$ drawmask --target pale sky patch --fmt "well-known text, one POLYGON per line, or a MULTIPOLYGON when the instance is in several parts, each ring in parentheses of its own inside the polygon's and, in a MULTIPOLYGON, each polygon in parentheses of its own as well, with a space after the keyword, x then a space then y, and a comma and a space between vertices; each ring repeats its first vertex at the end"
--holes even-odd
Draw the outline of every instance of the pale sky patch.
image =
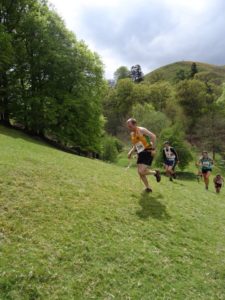
POLYGON ((84 40, 91 50, 97 52, 101 58, 105 66, 105 74, 106 78, 113 78, 113 74, 117 68, 123 65, 129 68, 135 64, 140 64, 144 73, 146 73, 165 64, 171 63, 182 60, 186 60, 197 61, 221 65, 225 65, 225 41, 223 31, 225 27, 225 1, 221 0, 121 0, 108 1, 104 0, 49 0, 55 7, 60 16, 64 19, 67 27, 74 32, 78 39, 84 40))

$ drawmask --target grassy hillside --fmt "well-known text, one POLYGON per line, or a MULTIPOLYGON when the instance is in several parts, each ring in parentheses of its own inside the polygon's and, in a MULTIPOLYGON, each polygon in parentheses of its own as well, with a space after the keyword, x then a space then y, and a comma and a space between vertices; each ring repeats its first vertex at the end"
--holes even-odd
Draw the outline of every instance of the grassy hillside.
POLYGON ((172 183, 165 177, 159 185, 152 179, 153 194, 147 195, 141 194, 142 186, 134 169, 125 170, 121 167, 60 152, 16 132, 0 127, 0 166, 1 170, 0 187, 0 299, 126 299, 225 299, 225 188, 220 195, 216 195, 211 182, 210 191, 205 191, 202 183, 197 183, 192 176, 184 176, 172 183))
MULTIPOLYGON (((183 70, 186 72, 190 72, 191 66, 193 62, 189 61, 180 61, 182 62, 177 62, 164 66, 153 71, 145 75, 145 81, 151 81, 158 77, 173 83, 175 82, 176 75, 179 70, 183 70)), ((220 83, 225 81, 225 66, 220 66, 203 63, 199 62, 195 62, 197 65, 198 71, 198 75, 201 76, 208 76, 212 81, 212 79, 216 82, 220 83)))

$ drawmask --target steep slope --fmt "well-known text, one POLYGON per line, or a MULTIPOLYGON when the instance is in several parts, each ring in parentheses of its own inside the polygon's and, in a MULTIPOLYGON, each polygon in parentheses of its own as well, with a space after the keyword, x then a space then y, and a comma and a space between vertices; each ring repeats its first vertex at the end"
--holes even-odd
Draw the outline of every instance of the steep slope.
POLYGON ((211 184, 209 191, 205 191, 202 184, 196 182, 189 173, 172 183, 163 177, 159 185, 151 178, 154 193, 150 195, 141 194, 142 186, 134 169, 126 170, 120 167, 64 153, 31 139, 20 133, 0 127, 0 167, 1 171, 0 186, 0 299, 219 299, 225 299, 224 277, 225 273, 224 261, 225 253, 225 191, 220 195, 215 194, 211 184))

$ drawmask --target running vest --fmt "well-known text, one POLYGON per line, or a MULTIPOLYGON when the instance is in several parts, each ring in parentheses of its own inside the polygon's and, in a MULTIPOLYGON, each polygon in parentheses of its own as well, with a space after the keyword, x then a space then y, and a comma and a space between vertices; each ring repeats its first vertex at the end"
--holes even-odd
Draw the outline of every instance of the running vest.
POLYGON ((210 158, 201 158, 200 160, 202 167, 203 170, 212 169, 212 159, 210 158))
POLYGON ((136 128, 138 129, 134 132, 131 132, 131 141, 132 143, 135 147, 138 153, 139 153, 147 149, 151 149, 152 147, 151 143, 150 138, 149 136, 144 135, 141 133, 139 128, 136 128))
POLYGON ((168 148, 164 147, 164 149, 163 149, 167 160, 172 161, 174 161, 176 157, 176 155, 171 151, 171 147, 169 146, 168 148))

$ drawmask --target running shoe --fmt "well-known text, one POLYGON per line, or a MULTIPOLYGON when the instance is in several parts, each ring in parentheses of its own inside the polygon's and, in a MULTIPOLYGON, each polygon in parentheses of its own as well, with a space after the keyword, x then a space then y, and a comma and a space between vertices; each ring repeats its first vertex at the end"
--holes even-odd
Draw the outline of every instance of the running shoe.
POLYGON ((156 178, 157 182, 160 182, 161 180, 161 175, 159 170, 155 170, 156 174, 154 175, 156 178))
POLYGON ((151 193, 152 191, 152 189, 150 188, 146 188, 145 191, 147 193, 151 193))

